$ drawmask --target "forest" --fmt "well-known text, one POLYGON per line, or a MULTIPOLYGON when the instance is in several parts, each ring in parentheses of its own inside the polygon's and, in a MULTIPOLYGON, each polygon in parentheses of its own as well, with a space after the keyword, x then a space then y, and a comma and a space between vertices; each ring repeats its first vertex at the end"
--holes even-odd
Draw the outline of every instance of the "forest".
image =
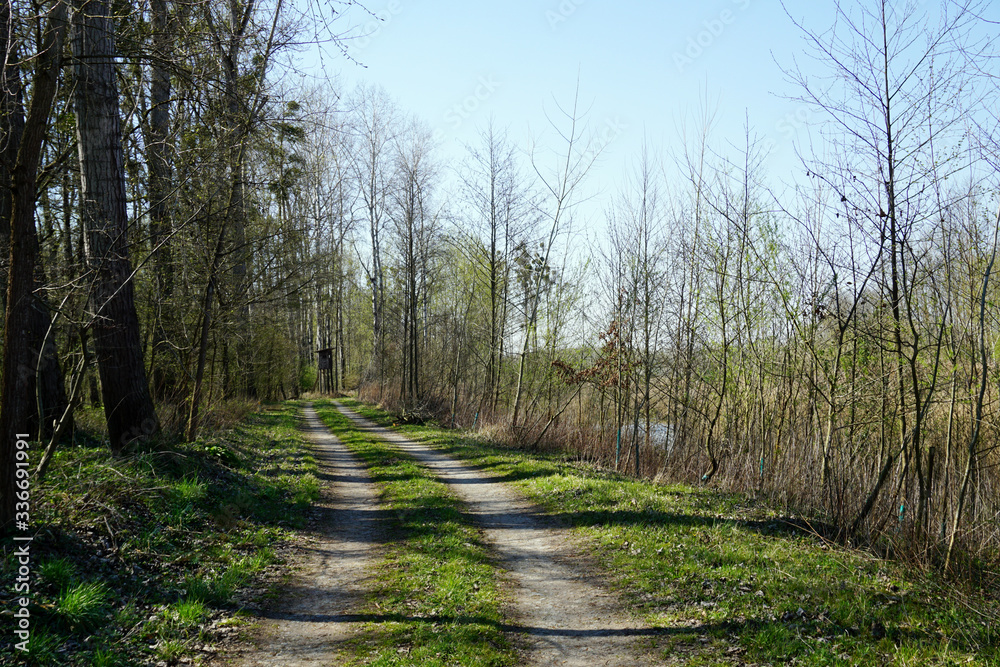
POLYGON ((313 394, 353 393, 410 419, 481 431, 520 448, 566 451, 626 474, 745 492, 816 520, 817 530, 962 579, 995 566, 1000 546, 1000 292, 995 275, 1000 226, 1000 85, 994 25, 983 20, 976 2, 944 2, 928 14, 894 2, 840 2, 835 27, 799 26, 818 78, 787 62, 788 96, 810 109, 818 137, 801 156, 801 179, 779 189, 763 166, 769 147, 749 123, 743 137, 715 137, 711 107, 670 151, 643 150, 603 213, 600 236, 584 231, 576 212, 597 185, 589 178, 609 139, 607 128, 587 117, 586 91, 562 101, 551 117, 559 145, 521 145, 497 118, 485 123, 459 165, 441 160, 431 127, 372 84, 341 91, 335 80, 298 89, 287 75, 298 45, 317 38, 339 45, 352 27, 338 24, 337 11, 271 0, 153 0, 140 4, 99 0, 13 2, 0 6, 4 55, 0 104, 0 204, 4 326, 0 434, 0 527, 13 531, 24 467, 17 442, 31 442, 31 484, 41 486, 53 452, 73 445, 79 414, 101 408, 104 445, 121 458, 171 439, 194 442, 221 412, 313 394))

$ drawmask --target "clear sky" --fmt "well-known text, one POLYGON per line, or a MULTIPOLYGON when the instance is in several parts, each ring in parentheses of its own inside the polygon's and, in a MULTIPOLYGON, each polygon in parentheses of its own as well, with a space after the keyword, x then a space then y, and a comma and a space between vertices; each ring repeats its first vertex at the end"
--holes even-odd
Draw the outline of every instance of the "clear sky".
MULTIPOLYGON (((644 140, 661 156, 681 149, 681 126, 694 132, 705 98, 716 112, 713 143, 743 145, 743 127, 748 117, 752 129, 771 149, 769 177, 777 181, 789 180, 798 167, 794 141, 806 139, 805 125, 814 117, 808 108, 786 98, 798 92, 781 73, 803 49, 803 39, 778 0, 713 0, 693 2, 674 0, 513 0, 490 2, 467 0, 367 0, 366 6, 383 21, 353 9, 342 22, 358 26, 347 48, 363 67, 328 49, 324 58, 324 75, 338 75, 345 90, 364 80, 382 85, 403 109, 425 119, 437 135, 446 164, 461 158, 463 144, 476 142, 478 132, 492 115, 519 145, 527 145, 529 138, 553 137, 544 112, 554 112, 556 101, 569 105, 579 74, 581 105, 589 109, 588 122, 611 139, 601 162, 591 175, 587 191, 609 194, 617 187, 618 176, 636 160, 644 140)), ((833 1, 785 1, 795 18, 820 31, 830 22, 833 1)), ((937 17, 939 0, 916 3, 932 17, 937 17)))

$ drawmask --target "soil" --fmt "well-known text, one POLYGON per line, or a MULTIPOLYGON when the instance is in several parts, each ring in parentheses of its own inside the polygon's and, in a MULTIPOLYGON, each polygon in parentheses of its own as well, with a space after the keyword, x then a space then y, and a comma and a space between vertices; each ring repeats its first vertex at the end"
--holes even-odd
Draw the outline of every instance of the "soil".
POLYGON ((596 582, 584 551, 565 528, 557 526, 514 489, 478 470, 366 420, 343 406, 337 406, 341 413, 350 418, 358 429, 379 435, 432 470, 466 504, 466 512, 484 529, 487 542, 491 544, 514 586, 514 623, 507 627, 525 649, 525 665, 608 666, 657 664, 650 656, 640 655, 636 645, 642 636, 658 634, 624 612, 613 596, 596 582))
MULTIPOLYGON (((481 471, 376 425, 338 404, 338 408, 358 429, 378 435, 421 462, 450 487, 466 506, 466 511, 481 527, 511 585, 513 604, 506 630, 522 653, 522 665, 623 666, 663 664, 639 647, 645 637, 659 634, 625 612, 614 596, 601 585, 582 545, 511 487, 481 471)), ((337 647, 356 632, 367 579, 384 535, 375 487, 343 445, 322 425, 312 408, 305 408, 306 431, 315 444, 323 488, 316 531, 300 550, 295 576, 280 600, 267 612, 252 644, 228 655, 241 665, 307 666, 336 664, 337 647)))
POLYGON ((356 614, 363 603, 371 566, 376 559, 377 547, 384 539, 383 520, 378 507, 377 492, 364 469, 337 438, 322 424, 310 405, 304 409, 304 431, 313 444, 321 483, 321 495, 315 506, 312 530, 297 547, 291 565, 294 573, 289 584, 282 589, 280 598, 262 614, 265 620, 255 629, 252 643, 227 651, 227 662, 245 666, 304 667, 339 664, 336 657, 340 644, 353 636, 363 619, 356 614))

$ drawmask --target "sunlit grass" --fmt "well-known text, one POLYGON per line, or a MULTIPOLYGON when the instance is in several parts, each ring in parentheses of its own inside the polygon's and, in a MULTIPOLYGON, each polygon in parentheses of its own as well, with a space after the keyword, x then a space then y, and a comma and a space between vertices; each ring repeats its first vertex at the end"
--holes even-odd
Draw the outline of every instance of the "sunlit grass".
POLYGON ((360 637, 350 644, 352 664, 381 665, 452 665, 496 667, 515 663, 515 651, 503 634, 501 608, 504 598, 498 571, 478 533, 462 513, 460 503, 439 480, 413 460, 378 439, 353 430, 350 422, 324 401, 316 405, 320 417, 366 466, 393 521, 387 529, 392 539, 377 570, 375 586, 370 595, 368 612, 374 617, 360 637))
MULTIPOLYGON (((208 433, 195 443, 172 440, 165 437, 125 456, 113 456, 97 437, 80 436, 77 444, 57 450, 43 483, 32 489, 33 519, 38 530, 31 553, 43 554, 32 574, 32 664, 57 665, 129 665, 203 659, 196 647, 215 641, 204 630, 212 615, 237 613, 243 589, 255 581, 276 558, 274 543, 290 536, 290 528, 305 525, 308 508, 319 493, 316 463, 300 432, 296 405, 290 404, 254 415, 220 433, 208 433)), ((7 558, 0 562, 0 575, 5 586, 14 569, 7 543, 7 558)), ((0 665, 16 659, 11 642, 0 642, 0 665)), ((86 414, 78 425, 89 423, 86 414)))
POLYGON ((70 629, 89 632, 97 628, 107 617, 107 605, 112 593, 105 584, 98 582, 86 582, 64 589, 57 599, 56 604, 56 613, 70 629))
MULTIPOLYGON (((702 489, 640 481, 554 455, 542 456, 500 448, 469 434, 416 425, 397 425, 395 429, 481 468, 487 476, 510 481, 552 515, 586 538, 610 585, 619 591, 628 606, 664 634, 651 640, 667 660, 683 658, 686 665, 728 663, 826 665, 1000 665, 1000 609, 995 599, 950 587, 937 578, 876 557, 830 544, 808 530, 808 522, 800 517, 792 520, 748 497, 702 489)), ((392 416, 350 401, 351 408, 385 425, 392 425, 392 416)))

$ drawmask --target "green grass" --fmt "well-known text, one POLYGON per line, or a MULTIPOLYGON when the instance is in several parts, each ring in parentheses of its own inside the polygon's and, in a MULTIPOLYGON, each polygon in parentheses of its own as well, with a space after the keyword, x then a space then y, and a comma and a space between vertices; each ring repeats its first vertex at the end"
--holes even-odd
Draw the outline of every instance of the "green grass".
MULTIPOLYGON (((81 434, 76 444, 57 450, 44 483, 32 487, 32 519, 37 533, 32 544, 32 662, 47 665, 130 665, 202 657, 193 647, 215 641, 203 631, 209 621, 230 615, 248 601, 243 590, 277 560, 273 545, 306 524, 307 509, 319 493, 316 464, 299 430, 296 406, 289 404, 251 416, 229 429, 189 443, 161 440, 123 457, 113 457, 97 437, 81 434)), ((9 609, 16 563, 10 541, 4 540, 0 571, 0 604, 9 609)), ((0 634, 0 665, 15 659, 12 632, 0 634)))
POLYGON ((37 665, 43 667, 49 665, 58 664, 58 650, 63 642, 63 638, 51 630, 43 626, 34 628, 31 632, 27 647, 28 651, 24 654, 24 662, 29 665, 37 665))
MULTIPOLYGON (((479 467, 489 476, 512 482, 553 516, 587 537, 610 585, 619 590, 628 605, 664 634, 649 640, 667 658, 682 658, 687 664, 914 665, 1000 665, 1000 607, 995 597, 949 587, 937 577, 827 543, 809 529, 805 519, 789 519, 747 497, 710 490, 638 481, 557 455, 543 456, 498 448, 469 435, 428 426, 406 425, 395 429, 479 467)), ((348 401, 351 408, 385 425, 392 425, 391 415, 348 401)))
MULTIPOLYGON (((936 577, 823 542, 801 518, 791 520, 747 497, 708 490, 640 482, 557 455, 539 456, 500 448, 468 434, 411 424, 396 429, 519 487, 556 519, 587 538, 611 588, 662 634, 640 640, 660 650, 665 658, 691 665, 1000 665, 1000 610, 995 596, 949 587, 936 577)), ((251 417, 231 430, 191 443, 167 443, 115 459, 94 439, 58 451, 44 484, 32 489, 34 523, 31 651, 26 662, 37 665, 133 665, 201 658, 195 647, 214 641, 207 624, 233 625, 243 590, 277 559, 272 545, 306 524, 306 509, 320 492, 316 464, 298 432, 294 404, 251 417)), ((374 587, 364 612, 371 620, 347 647, 346 663, 371 665, 507 665, 516 663, 516 651, 503 634, 505 594, 502 574, 456 499, 426 470, 390 446, 355 431, 328 403, 319 403, 319 413, 368 467, 387 510, 387 544, 381 550, 374 587)), ((16 562, 6 541, 0 565, 0 602, 9 610, 16 562)), ((0 664, 14 663, 11 635, 0 636, 0 664)), ((393 417, 352 402, 353 408, 389 426, 393 417)))
POLYGON ((87 582, 64 590, 56 600, 56 613, 72 631, 91 632, 95 629, 106 619, 108 612, 107 606, 112 593, 103 582, 87 582))
POLYGON ((69 586, 76 577, 76 567, 73 562, 66 558, 58 557, 39 563, 38 570, 39 585, 47 586, 50 591, 58 593, 69 586))
POLYGON ((315 405, 321 418, 368 468, 390 518, 386 529, 392 538, 377 569, 376 581, 365 613, 373 617, 360 637, 349 643, 349 664, 442 666, 449 665, 492 667, 515 664, 516 651, 503 634, 501 609, 505 598, 498 571, 478 533, 446 486, 413 460, 382 441, 359 432, 326 401, 315 405))

